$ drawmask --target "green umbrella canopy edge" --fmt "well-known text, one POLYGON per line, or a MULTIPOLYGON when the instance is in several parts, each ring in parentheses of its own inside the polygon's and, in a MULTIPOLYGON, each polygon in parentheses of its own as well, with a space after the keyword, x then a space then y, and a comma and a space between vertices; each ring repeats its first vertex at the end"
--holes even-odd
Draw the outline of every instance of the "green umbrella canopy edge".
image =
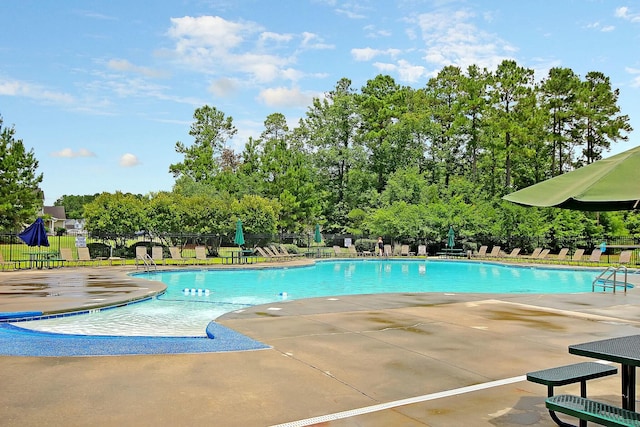
POLYGON ((502 199, 525 206, 552 207, 588 211, 604 211, 631 210, 640 208, 640 146, 608 158, 597 161, 593 163, 504 196, 502 199))

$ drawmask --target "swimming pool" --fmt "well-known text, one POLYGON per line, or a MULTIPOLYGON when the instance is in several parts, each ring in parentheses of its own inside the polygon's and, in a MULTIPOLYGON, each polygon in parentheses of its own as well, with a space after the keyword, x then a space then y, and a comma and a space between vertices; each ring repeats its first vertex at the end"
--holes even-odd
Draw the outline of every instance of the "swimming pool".
POLYGON ((206 336, 205 329, 209 322, 225 313, 244 309, 250 306, 278 301, 328 296, 406 292, 489 293, 564 293, 591 292, 591 283, 598 273, 590 270, 545 268, 525 266, 510 266, 492 263, 436 260, 410 260, 406 259, 382 260, 358 260, 323 261, 311 266, 237 270, 197 270, 157 272, 134 274, 139 277, 162 281, 167 285, 167 292, 151 300, 113 309, 98 311, 94 313, 18 323, 20 327, 52 332, 95 335, 170 336, 206 336))

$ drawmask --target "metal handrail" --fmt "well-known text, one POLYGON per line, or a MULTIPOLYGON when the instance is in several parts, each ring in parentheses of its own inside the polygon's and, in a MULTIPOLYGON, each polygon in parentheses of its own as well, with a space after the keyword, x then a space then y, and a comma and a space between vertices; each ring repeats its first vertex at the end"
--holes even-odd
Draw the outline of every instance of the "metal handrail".
POLYGON ((618 266, 610 266, 598 276, 594 280, 592 283, 592 292, 594 292, 596 286, 602 287, 604 292, 608 288, 612 288, 614 294, 616 293, 616 289, 618 285, 617 275, 620 270, 624 270, 624 280, 620 282, 622 287, 623 287, 626 294, 627 289, 627 283, 628 270, 625 265, 620 265, 618 266))
MULTIPOLYGON (((156 269, 157 271, 157 265, 150 255, 146 253, 143 257, 138 256, 137 259, 141 260, 144 266, 145 272, 150 272, 152 265, 155 272, 156 269)), ((136 263, 136 268, 139 268, 137 267, 138 265, 136 261, 136 263)))

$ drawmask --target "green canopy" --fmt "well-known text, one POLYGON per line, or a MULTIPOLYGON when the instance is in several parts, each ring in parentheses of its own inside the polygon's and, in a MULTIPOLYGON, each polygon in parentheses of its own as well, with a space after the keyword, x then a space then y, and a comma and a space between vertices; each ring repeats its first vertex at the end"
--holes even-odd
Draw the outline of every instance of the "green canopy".
POLYGON ((505 200, 526 206, 553 207, 586 211, 604 211, 631 210, 640 208, 640 156, 640 146, 605 159, 600 160, 583 167, 547 180, 504 196, 505 200))
POLYGON ((316 224, 315 228, 314 241, 314 242, 319 243, 323 242, 322 241, 322 237, 320 233, 320 228, 319 224, 316 224))
POLYGON ((455 234, 453 229, 451 225, 448 232, 448 238, 447 245, 449 248, 453 248, 455 245, 455 234))
POLYGON ((243 234, 242 221, 238 218, 236 225, 236 231, 234 241, 234 243, 240 246, 244 244, 245 242, 244 236, 243 234))

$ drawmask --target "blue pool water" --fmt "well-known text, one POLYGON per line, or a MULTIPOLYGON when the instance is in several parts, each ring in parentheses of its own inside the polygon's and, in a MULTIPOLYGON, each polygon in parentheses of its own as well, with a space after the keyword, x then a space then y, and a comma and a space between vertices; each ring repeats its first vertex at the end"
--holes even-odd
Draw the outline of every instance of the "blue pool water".
POLYGON ((84 334, 187 336, 204 336, 207 323, 225 313, 243 309, 249 306, 285 300, 327 296, 405 292, 490 293, 565 293, 590 292, 592 282, 598 273, 593 271, 509 266, 490 263, 425 260, 374 260, 322 261, 308 267, 232 270, 198 270, 143 273, 136 276, 164 282, 168 288, 166 293, 150 301, 84 315, 25 322, 21 322, 18 326, 45 331, 84 334))

